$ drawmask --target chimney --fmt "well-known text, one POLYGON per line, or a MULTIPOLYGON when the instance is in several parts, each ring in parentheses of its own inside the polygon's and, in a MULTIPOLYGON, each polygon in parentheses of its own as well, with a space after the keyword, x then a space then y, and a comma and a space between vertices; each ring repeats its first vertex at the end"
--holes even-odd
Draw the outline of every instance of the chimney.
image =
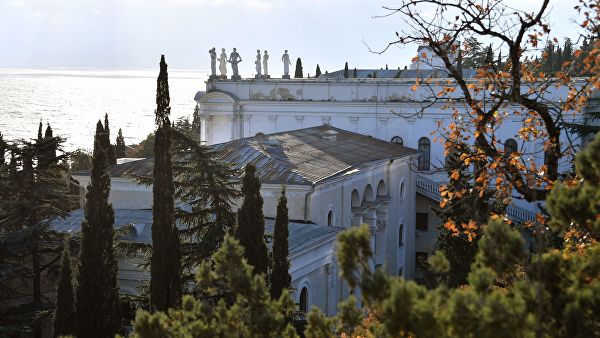
POLYGON ((332 143, 336 142, 338 132, 334 130, 329 129, 321 133, 321 135, 323 142, 330 143, 332 143))

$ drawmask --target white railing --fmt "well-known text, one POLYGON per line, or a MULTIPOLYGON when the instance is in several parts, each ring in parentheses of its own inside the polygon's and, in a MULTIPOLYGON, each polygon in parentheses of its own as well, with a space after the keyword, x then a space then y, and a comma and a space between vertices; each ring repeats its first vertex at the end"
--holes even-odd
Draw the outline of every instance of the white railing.
MULTIPOLYGON (((416 175, 416 182, 417 192, 425 196, 437 201, 441 201, 440 188, 443 184, 434 181, 420 175, 416 175)), ((522 208, 515 206, 511 204, 507 207, 506 212, 507 217, 512 220, 518 222, 536 222, 536 216, 535 212, 522 208)))

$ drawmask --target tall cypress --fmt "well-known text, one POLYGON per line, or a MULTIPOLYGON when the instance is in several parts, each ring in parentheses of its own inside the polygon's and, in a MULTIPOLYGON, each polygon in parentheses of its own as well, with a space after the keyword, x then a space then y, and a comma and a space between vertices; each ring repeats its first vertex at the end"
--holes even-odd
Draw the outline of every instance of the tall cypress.
POLYGON ((91 180, 87 188, 84 216, 81 226, 81 246, 79 259, 78 282, 76 294, 77 332, 77 337, 112 337, 118 332, 121 325, 121 317, 119 303, 117 276, 118 271, 117 262, 113 250, 113 240, 114 210, 108 200, 111 182, 107 169, 108 165, 107 161, 108 151, 103 140, 105 131, 100 121, 97 122, 93 154, 93 164, 91 172, 91 180))
POLYGON ((344 78, 348 78, 349 76, 348 66, 348 62, 345 62, 344 71, 344 78))
POLYGON ((275 222, 273 238, 273 266, 271 274, 270 292, 272 299, 278 299, 284 289, 289 289, 291 282, 291 277, 289 273, 290 264, 288 254, 289 256, 288 243, 288 215, 287 200, 285 192, 285 187, 283 187, 277 208, 276 218, 275 222))
POLYGON ((110 133, 108 116, 109 115, 105 114, 105 122, 104 126, 105 132, 106 141, 108 142, 108 161, 109 165, 113 165, 116 164, 115 150, 113 145, 110 142, 110 133))
POLYGON ((303 78, 303 71, 302 62, 300 58, 298 58, 296 63, 295 76, 293 77, 298 78, 303 78))
POLYGON ((357 70, 358 69, 354 68, 353 73, 353 78, 357 78, 357 70))
POLYGON ((260 189, 261 185, 259 179, 255 174, 256 170, 255 166, 249 163, 245 168, 245 173, 242 182, 242 189, 243 201, 242 205, 238 211, 238 225, 234 236, 239 240, 244 249, 248 263, 254 267, 253 273, 257 274, 267 274, 269 265, 268 252, 264 236, 265 227, 263 209, 263 199, 260 193, 260 189))
POLYGON ((74 319, 76 315, 74 300, 75 302, 70 261, 69 238, 64 241, 64 245, 61 259, 60 278, 57 290, 56 306, 55 307, 53 323, 53 336, 58 337, 62 335, 70 335, 74 334, 76 329, 74 319))
POLYGON ((315 77, 318 78, 321 74, 320 66, 317 64, 315 73, 315 77))
POLYGON ((126 157, 126 147, 124 139, 121 128, 119 128, 118 135, 116 139, 115 154, 115 158, 122 158, 126 157))
POLYGON ((179 235, 175 223, 173 171, 170 151, 171 143, 171 124, 169 119, 170 111, 170 101, 168 81, 167 65, 162 54, 160 64, 160 71, 157 81, 157 88, 156 101, 157 105, 155 120, 157 127, 155 134, 153 180, 153 209, 152 242, 151 274, 150 289, 150 302, 153 310, 164 311, 169 308, 178 306, 181 298, 181 257, 179 235))
POLYGON ((5 156, 7 149, 7 143, 4 141, 2 133, 0 131, 0 166, 4 164, 5 164, 5 156))

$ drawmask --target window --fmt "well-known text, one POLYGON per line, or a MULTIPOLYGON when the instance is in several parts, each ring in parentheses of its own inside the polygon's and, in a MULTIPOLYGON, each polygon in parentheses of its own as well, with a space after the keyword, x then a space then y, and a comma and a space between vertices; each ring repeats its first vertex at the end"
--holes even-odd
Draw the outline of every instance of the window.
POLYGON ((307 313, 308 311, 308 289, 305 287, 303 287, 300 294, 299 305, 299 310, 304 313, 307 313))
POLYGON ((393 138, 392 136, 391 143, 394 143, 402 146, 403 144, 403 139, 399 136, 394 136, 393 138))
POLYGON ((518 151, 518 145, 516 141, 514 139, 510 138, 506 140, 504 146, 504 155, 508 157, 509 156, 513 153, 518 151))
POLYGON ((404 229, 403 224, 400 224, 399 228, 398 243, 399 247, 403 246, 403 237, 404 229))
POLYGON ((427 252, 416 252, 415 255, 415 269, 419 271, 422 271, 427 269, 427 260, 428 256, 427 252))
POLYGON ((405 190, 404 192, 405 186, 403 181, 400 186, 400 199, 403 200, 405 196, 405 190))
POLYGON ((416 229, 420 231, 428 231, 428 213, 416 213, 416 229))
POLYGON ((334 224, 333 216, 333 212, 331 209, 328 213, 327 220, 327 224, 328 226, 332 226, 334 225, 333 222, 334 224))
POLYGON ((426 171, 430 170, 430 153, 431 143, 429 139, 425 137, 423 137, 419 139, 418 144, 418 150, 420 154, 418 161, 418 170, 421 170, 426 171))

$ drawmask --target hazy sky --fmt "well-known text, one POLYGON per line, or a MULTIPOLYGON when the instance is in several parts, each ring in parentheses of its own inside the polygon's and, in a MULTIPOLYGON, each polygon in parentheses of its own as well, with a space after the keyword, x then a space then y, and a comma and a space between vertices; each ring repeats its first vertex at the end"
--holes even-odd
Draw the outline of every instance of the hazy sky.
MULTIPOLYGON (((271 74, 281 74, 281 55, 284 49, 289 49, 292 61, 301 56, 304 66, 304 72, 314 74, 315 65, 319 63, 323 71, 341 69, 347 60, 351 68, 404 67, 415 54, 415 48, 393 48, 383 55, 370 53, 363 41, 375 49, 380 49, 395 38, 394 31, 401 29, 401 20, 397 15, 381 19, 372 17, 386 13, 380 6, 398 4, 397 0, 101 0, 0 0, 0 68, 21 67, 30 68, 53 67, 83 67, 117 69, 142 69, 155 68, 160 54, 164 53, 171 68, 205 70, 209 67, 208 49, 225 47, 228 53, 236 46, 244 60, 240 65, 241 75, 248 76, 254 72, 256 49, 269 50, 271 74)), ((560 37, 576 35, 569 20, 574 17, 574 0, 553 0, 550 18, 554 34, 560 37)), ((540 0, 508 0, 521 9, 536 6, 540 0)))

